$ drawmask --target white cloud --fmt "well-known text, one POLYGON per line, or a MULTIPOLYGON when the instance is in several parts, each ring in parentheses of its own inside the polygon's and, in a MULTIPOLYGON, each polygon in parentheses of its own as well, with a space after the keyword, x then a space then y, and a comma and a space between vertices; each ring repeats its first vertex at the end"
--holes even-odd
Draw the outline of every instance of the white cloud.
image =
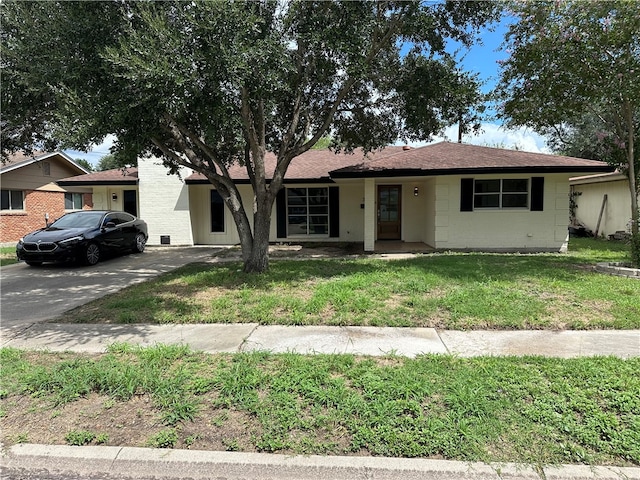
POLYGON ((73 150, 65 150, 65 153, 74 159, 79 159, 77 158, 86 159, 90 164, 96 165, 103 156, 110 154, 110 148, 116 139, 115 135, 108 135, 101 144, 92 146, 89 152, 84 152, 73 150))
MULTIPOLYGON (((499 125, 491 123, 483 123, 482 130, 478 135, 463 135, 463 142, 476 145, 481 145, 511 149, 516 148, 525 151, 537 153, 551 153, 550 149, 547 145, 544 137, 526 128, 512 129, 507 129, 499 125)), ((418 142, 409 144, 415 147, 446 140, 455 142, 457 140, 458 130, 456 125, 447 128, 442 136, 435 136, 432 142, 418 142)))

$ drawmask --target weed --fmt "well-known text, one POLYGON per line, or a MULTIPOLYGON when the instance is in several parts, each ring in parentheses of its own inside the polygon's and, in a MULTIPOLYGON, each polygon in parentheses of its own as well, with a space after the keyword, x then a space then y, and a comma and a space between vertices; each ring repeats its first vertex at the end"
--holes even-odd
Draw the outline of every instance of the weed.
POLYGON ((223 439, 222 443, 226 448, 227 451, 239 451, 240 449, 240 445, 237 439, 233 438, 234 439, 223 439))
POLYGON ((147 442, 147 446, 158 448, 173 448, 178 441, 178 436, 177 432, 175 428, 169 428, 159 432, 151 437, 147 442))
POLYGON ((97 437, 93 432, 81 430, 72 430, 65 435, 65 439, 68 444, 74 446, 80 446, 87 445, 93 441, 97 437))
POLYGON ((192 446, 196 441, 200 439, 200 436, 196 434, 192 435, 191 435, 185 438, 184 442, 185 444, 188 448, 192 446))

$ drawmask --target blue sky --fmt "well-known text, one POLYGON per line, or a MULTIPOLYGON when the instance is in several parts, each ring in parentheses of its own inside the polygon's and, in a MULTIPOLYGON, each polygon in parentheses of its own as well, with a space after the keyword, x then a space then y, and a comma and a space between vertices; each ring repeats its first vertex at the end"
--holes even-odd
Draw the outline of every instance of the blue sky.
MULTIPOLYGON (((508 25, 512 18, 506 17, 492 30, 488 29, 484 30, 481 35, 482 44, 473 47, 467 51, 460 50, 453 42, 448 45, 451 53, 458 51, 456 56, 464 70, 478 73, 481 80, 485 83, 483 88, 485 93, 493 89, 498 79, 499 73, 498 60, 505 60, 508 55, 501 47, 508 25)), ((543 137, 528 129, 504 129, 499 120, 493 119, 482 124, 482 132, 474 136, 466 135, 462 138, 464 142, 478 145, 499 146, 510 148, 516 147, 526 151, 550 153, 543 137)), ((96 146, 88 153, 71 150, 65 151, 73 158, 86 158, 90 163, 95 164, 105 155, 109 154, 109 149, 115 137, 110 136, 101 144, 96 146)), ((446 129, 443 135, 435 137, 435 141, 449 140, 457 142, 457 127, 453 126, 446 129)), ((411 145, 418 146, 424 145, 428 142, 418 142, 411 145)))

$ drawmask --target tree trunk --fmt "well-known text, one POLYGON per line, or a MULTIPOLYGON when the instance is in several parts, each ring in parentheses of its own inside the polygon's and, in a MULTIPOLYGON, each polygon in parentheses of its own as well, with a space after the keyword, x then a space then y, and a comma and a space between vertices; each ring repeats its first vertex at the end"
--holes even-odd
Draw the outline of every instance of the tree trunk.
POLYGON ((254 214, 252 246, 246 256, 243 244, 243 259, 244 263, 243 270, 246 273, 263 273, 267 271, 269 267, 269 240, 271 221, 271 215, 275 196, 266 193, 260 195, 256 195, 256 202, 254 214))

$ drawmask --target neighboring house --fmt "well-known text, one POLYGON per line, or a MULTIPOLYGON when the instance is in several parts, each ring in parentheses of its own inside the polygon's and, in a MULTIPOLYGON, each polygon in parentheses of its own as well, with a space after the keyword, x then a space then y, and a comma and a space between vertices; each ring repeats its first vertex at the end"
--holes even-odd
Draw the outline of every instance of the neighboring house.
POLYGON ((67 188, 89 188, 93 190, 93 207, 97 210, 111 210, 124 211, 139 217, 138 200, 138 169, 134 167, 129 167, 89 173, 85 175, 62 179, 57 182, 60 186, 67 188))
POLYGON ((87 170, 76 163, 67 155, 61 152, 48 153, 36 152, 32 155, 16 154, 0 165, 1 193, 0 232, 0 243, 14 242, 26 234, 45 226, 47 217, 52 221, 70 211, 92 208, 91 188, 78 188, 66 189, 56 184, 57 179, 86 174, 87 170))
MULTIPOLYGON (((327 150, 311 150, 293 160, 286 175, 285 186, 279 193, 273 209, 270 240, 274 242, 361 242, 366 251, 384 250, 392 243, 417 243, 439 250, 536 251, 562 251, 567 247, 569 215, 569 177, 611 171, 604 162, 444 142, 419 148, 391 147, 365 156, 361 153, 337 155, 327 150)), ((213 186, 201 175, 184 168, 180 170, 180 176, 170 175, 158 159, 140 159, 138 166, 139 215, 149 224, 149 244, 191 245, 196 244, 226 245, 237 244, 239 240, 233 219, 213 186)), ((250 212, 253 201, 252 191, 245 169, 236 165, 229 170, 241 193, 245 207, 250 212)), ((89 186, 87 175, 59 182, 89 186)), ((275 157, 269 154, 266 159, 267 171, 274 171, 275 157)), ((96 183, 94 193, 104 186, 96 183)))
POLYGON ((597 229, 598 236, 608 236, 620 231, 628 232, 631 218, 631 204, 629 182, 626 176, 618 172, 575 177, 570 179, 570 184, 575 203, 575 223, 583 226, 595 233, 597 229))

